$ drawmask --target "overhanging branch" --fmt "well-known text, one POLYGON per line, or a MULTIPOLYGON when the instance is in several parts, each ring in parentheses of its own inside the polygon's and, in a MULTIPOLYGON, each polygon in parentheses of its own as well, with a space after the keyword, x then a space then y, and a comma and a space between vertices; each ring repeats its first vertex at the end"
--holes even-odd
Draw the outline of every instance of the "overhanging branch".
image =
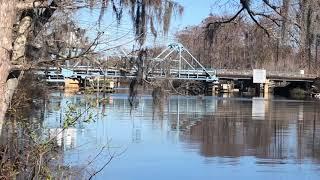
POLYGON ((246 8, 242 7, 234 16, 229 19, 224 21, 220 21, 209 23, 207 24, 206 28, 211 28, 209 27, 213 24, 222 24, 229 23, 236 19, 241 12, 246 8))

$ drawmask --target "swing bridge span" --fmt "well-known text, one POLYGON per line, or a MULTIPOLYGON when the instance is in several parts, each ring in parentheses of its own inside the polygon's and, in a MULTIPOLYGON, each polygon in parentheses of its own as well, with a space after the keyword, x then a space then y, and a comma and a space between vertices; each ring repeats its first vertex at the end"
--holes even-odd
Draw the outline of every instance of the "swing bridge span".
MULTIPOLYGON (((88 66, 82 66, 77 62, 71 66, 63 66, 59 69, 54 67, 46 68, 48 67, 41 67, 36 70, 36 74, 45 76, 47 82, 55 83, 64 82, 64 78, 83 78, 81 79, 98 77, 115 78, 135 78, 139 74, 150 79, 166 79, 180 80, 203 81, 212 83, 216 83, 220 80, 229 80, 233 81, 238 80, 251 80, 253 77, 253 70, 225 69, 213 69, 204 67, 181 43, 172 43, 167 46, 160 54, 153 58, 147 58, 143 60, 142 65, 138 68, 139 65, 134 66, 130 69, 118 68, 111 68, 103 69, 98 67, 88 66)), ((299 72, 287 72, 267 71, 266 76, 268 80, 277 82, 314 82, 318 75, 310 74, 302 74, 299 72)), ((132 55, 119 48, 112 55, 108 56, 120 60, 138 59, 138 55, 132 55)))

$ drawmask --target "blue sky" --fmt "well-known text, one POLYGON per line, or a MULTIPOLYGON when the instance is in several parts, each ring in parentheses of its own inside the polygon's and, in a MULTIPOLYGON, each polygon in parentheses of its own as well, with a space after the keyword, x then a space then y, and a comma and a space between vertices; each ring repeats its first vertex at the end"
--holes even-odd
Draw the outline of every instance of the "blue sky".
POLYGON ((207 17, 210 13, 217 15, 226 14, 231 11, 231 12, 236 11, 236 8, 234 11, 234 3, 230 3, 230 2, 230 0, 176 0, 176 2, 180 3, 184 8, 184 13, 182 17, 180 18, 175 18, 174 23, 172 28, 175 29, 178 27, 179 29, 192 25, 196 25, 200 24, 203 19, 207 17), (225 5, 228 2, 230 6, 225 5), (231 6, 233 6, 233 9, 231 10, 231 6))
POLYGON ((182 17, 178 17, 174 18, 173 23, 174 21, 172 28, 176 29, 177 28, 181 29, 187 26, 200 24, 202 20, 210 14, 210 8, 213 3, 213 1, 212 0, 177 0, 177 2, 181 4, 184 8, 184 13, 182 17))
MULTIPOLYGON (((231 13, 237 10, 233 4, 230 5, 230 0, 175 0, 179 3, 184 7, 184 14, 180 17, 176 16, 172 18, 171 25, 169 35, 167 36, 158 37, 155 44, 166 44, 175 41, 174 35, 178 30, 182 30, 187 26, 198 25, 205 18, 211 13, 217 15, 227 14, 227 12, 231 13), (229 6, 225 5, 228 1, 229 6)), ((120 37, 125 36, 124 38, 120 38, 117 43, 113 42, 112 44, 120 44, 130 40, 134 38, 131 20, 128 14, 124 12, 122 21, 120 25, 117 24, 115 20, 115 15, 113 14, 111 9, 108 9, 104 16, 103 20, 99 28, 96 23, 99 17, 100 11, 99 9, 95 10, 83 9, 76 14, 76 18, 84 29, 86 29, 92 35, 88 35, 94 37, 94 32, 97 30, 101 31, 105 31, 111 39, 117 39, 120 37)), ((151 34, 146 38, 150 41, 153 38, 151 34)))

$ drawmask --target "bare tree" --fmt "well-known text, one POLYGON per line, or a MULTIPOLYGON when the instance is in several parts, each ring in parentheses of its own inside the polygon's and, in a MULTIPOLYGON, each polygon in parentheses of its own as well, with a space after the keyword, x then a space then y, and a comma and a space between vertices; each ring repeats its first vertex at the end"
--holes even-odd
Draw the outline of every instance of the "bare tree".
POLYGON ((309 73, 313 73, 317 71, 317 68, 312 68, 312 66, 317 67, 315 59, 316 39, 318 32, 319 16, 320 14, 319 9, 320 9, 318 1, 310 0, 311 1, 299 0, 286 0, 278 1, 264 0, 257 2, 253 5, 253 1, 247 0, 240 0, 239 3, 240 8, 235 14, 230 17, 208 22, 206 26, 206 34, 207 40, 212 44, 218 30, 220 28, 225 24, 233 23, 237 23, 238 19, 247 19, 247 24, 252 23, 264 31, 266 36, 277 40, 277 45, 276 47, 277 51, 276 55, 278 60, 284 58, 278 58, 287 55, 286 50, 291 49, 292 51, 299 52, 290 62, 282 61, 283 65, 287 66, 293 64, 299 64, 299 68, 307 68, 309 73), (253 6, 258 7, 259 8, 253 8, 253 6), (274 25, 270 27, 270 23, 274 25))

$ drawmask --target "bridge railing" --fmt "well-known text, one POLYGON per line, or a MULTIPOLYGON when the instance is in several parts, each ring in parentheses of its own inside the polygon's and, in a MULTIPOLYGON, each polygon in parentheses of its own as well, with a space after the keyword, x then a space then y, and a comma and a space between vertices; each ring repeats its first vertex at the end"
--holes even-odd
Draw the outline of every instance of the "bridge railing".
MULTIPOLYGON (((210 70, 205 71, 200 69, 171 69, 167 71, 163 69, 154 69, 152 72, 148 73, 148 76, 154 78, 163 78, 168 77, 178 79, 201 80, 209 80, 207 81, 219 80, 216 78, 225 79, 249 79, 253 78, 253 70, 224 69, 210 70)), ((89 77, 97 76, 101 76, 105 75, 109 77, 135 77, 137 72, 136 69, 129 69, 124 71, 120 69, 100 69, 92 67, 79 67, 74 69, 74 76, 89 77)), ((273 80, 286 81, 286 80, 293 81, 312 81, 318 76, 314 74, 300 74, 300 72, 287 72, 271 71, 267 71, 267 79, 273 80)), ((40 75, 47 75, 51 78, 55 78, 52 76, 61 75, 61 72, 56 68, 45 69, 35 71, 40 75)))
POLYGON ((291 72, 287 72, 271 71, 267 71, 267 76, 280 77, 293 77, 300 78, 298 77, 307 78, 315 78, 318 76, 315 74, 301 74, 300 71, 291 72))
MULTIPOLYGON (((267 78, 277 78, 281 79, 288 78, 288 79, 297 78, 314 79, 318 77, 316 74, 301 74, 300 71, 298 71, 292 72, 294 71, 289 72, 271 71, 267 70, 266 72, 267 74, 267 78)), ((216 72, 218 77, 221 76, 235 76, 252 78, 253 74, 253 70, 247 70, 229 69, 217 69, 216 72)))
POLYGON ((216 69, 216 72, 217 76, 222 75, 239 75, 239 74, 247 76, 252 76, 253 72, 252 70, 245 70, 229 69, 216 69))

